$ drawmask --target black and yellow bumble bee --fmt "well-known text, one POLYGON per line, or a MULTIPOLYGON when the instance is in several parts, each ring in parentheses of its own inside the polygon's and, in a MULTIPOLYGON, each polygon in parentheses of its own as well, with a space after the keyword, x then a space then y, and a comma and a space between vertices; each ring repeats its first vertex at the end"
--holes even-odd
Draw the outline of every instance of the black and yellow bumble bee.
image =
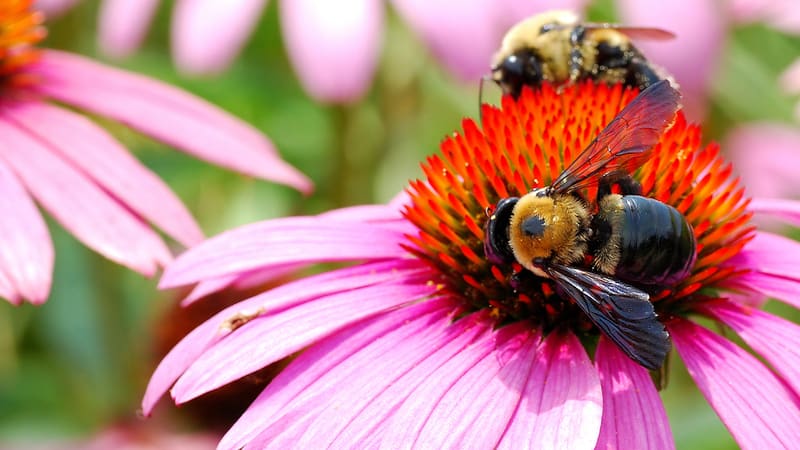
POLYGON ((523 86, 538 87, 543 81, 557 85, 587 79, 613 84, 620 83, 643 90, 658 81, 670 78, 662 69, 649 62, 633 44, 631 38, 664 40, 674 38, 671 32, 655 28, 631 27, 605 23, 581 23, 576 15, 569 11, 552 11, 530 17, 513 26, 506 34, 499 49, 494 56, 491 68, 491 77, 501 88, 504 94, 509 94, 516 98, 520 95, 523 86))
POLYGON ((485 224, 484 251, 489 262, 498 265, 516 262, 534 275, 552 280, 560 295, 574 302, 600 330, 634 361, 651 370, 661 367, 670 348, 669 335, 657 317, 649 296, 643 289, 673 285, 689 276, 696 258, 696 242, 692 227, 678 210, 655 199, 641 196, 641 187, 630 175, 647 159, 662 133, 670 126, 679 107, 680 95, 665 79, 647 88, 624 108, 549 186, 535 189, 521 197, 502 198, 485 224), (597 187, 596 205, 586 201, 581 192, 592 185, 597 187), (611 193, 615 185, 622 194, 611 193), (581 268, 589 259, 592 267, 581 268))

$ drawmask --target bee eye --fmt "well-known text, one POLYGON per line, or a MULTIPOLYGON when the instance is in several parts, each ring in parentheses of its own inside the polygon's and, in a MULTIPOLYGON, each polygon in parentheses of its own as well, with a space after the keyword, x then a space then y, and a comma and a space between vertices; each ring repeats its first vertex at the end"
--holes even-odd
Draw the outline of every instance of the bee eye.
POLYGON ((503 81, 514 84, 534 85, 542 81, 542 71, 537 57, 535 53, 526 49, 517 52, 507 57, 501 64, 500 68, 503 74, 503 81))
POLYGON ((545 220, 538 216, 531 216, 523 221, 521 225, 522 229, 526 236, 534 238, 542 237, 545 229, 545 220))

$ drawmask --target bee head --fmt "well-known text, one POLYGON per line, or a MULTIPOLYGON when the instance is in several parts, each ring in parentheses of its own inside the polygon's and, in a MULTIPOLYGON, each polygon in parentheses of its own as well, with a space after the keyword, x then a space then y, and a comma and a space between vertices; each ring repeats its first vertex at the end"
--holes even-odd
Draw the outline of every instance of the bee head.
POLYGON ((542 68, 539 58, 534 51, 527 49, 522 49, 510 54, 492 67, 493 76, 493 80, 500 86, 504 93, 509 94, 516 98, 520 95, 524 85, 535 86, 541 84, 543 75, 542 68))

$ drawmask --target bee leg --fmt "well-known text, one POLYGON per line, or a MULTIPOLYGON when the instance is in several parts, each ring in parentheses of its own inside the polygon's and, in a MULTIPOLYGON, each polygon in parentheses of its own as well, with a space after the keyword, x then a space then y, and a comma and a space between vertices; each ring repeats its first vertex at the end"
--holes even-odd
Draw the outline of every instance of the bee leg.
POLYGON ((620 193, 623 195, 641 195, 642 191, 642 187, 640 183, 629 175, 616 181, 620 189, 620 193))
POLYGON ((585 27, 582 25, 576 25, 570 33, 570 40, 571 48, 569 64, 569 71, 570 81, 573 82, 577 81, 584 63, 583 55, 581 49, 581 45, 585 37, 586 31, 585 27))

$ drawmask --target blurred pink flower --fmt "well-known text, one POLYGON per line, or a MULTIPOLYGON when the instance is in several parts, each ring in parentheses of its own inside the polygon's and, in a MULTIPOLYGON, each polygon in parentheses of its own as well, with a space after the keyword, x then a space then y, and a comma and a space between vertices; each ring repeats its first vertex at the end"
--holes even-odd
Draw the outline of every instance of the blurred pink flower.
POLYGON ((60 106, 56 102, 117 121, 194 156, 234 170, 308 191, 311 185, 307 178, 279 158, 271 143, 256 130, 202 100, 161 82, 107 67, 77 55, 53 50, 37 50, 32 46, 44 36, 41 14, 29 11, 30 0, 8 0, 0 5, 0 202, 5 212, 0 224, 4 244, 0 250, 0 295, 16 304, 25 301, 44 303, 50 291, 54 252, 46 225, 34 203, 34 199, 81 242, 110 259, 148 276, 172 258, 170 252, 148 221, 187 247, 203 239, 202 233, 182 203, 156 175, 140 164, 112 136, 83 115, 60 106), (27 24, 31 26, 4 27, 6 23, 27 24))
MULTIPOLYGON (((483 249, 485 210, 501 198, 522 194, 548 183, 568 162, 561 159, 586 147, 599 124, 616 114, 635 94, 587 84, 566 87, 558 96, 552 88, 522 95, 519 106, 506 98, 502 110, 486 106, 482 130, 471 120, 441 144, 441 156, 430 156, 422 167, 427 179, 412 182, 407 192, 389 204, 344 208, 313 217, 291 217, 257 223, 226 232, 187 251, 166 268, 161 287, 221 282, 322 262, 361 262, 285 284, 233 305, 192 331, 166 356, 153 374, 142 404, 146 415, 168 389, 177 404, 189 401, 289 355, 299 354, 268 386, 223 438, 218 448, 374 448, 378 447, 469 448, 671 449, 675 447, 664 408, 648 372, 625 355, 542 279, 515 288, 510 281, 514 268, 487 262, 483 249), (598 338, 593 362, 584 344, 598 338)), ((800 308, 800 243, 749 227, 748 202, 715 145, 701 146, 700 132, 680 114, 637 174, 645 194, 675 206, 693 226, 698 240, 698 258, 690 276, 652 299, 677 351, 702 392, 743 449, 792 447, 800 438, 800 326, 751 307, 766 295, 800 308), (701 316, 732 328, 772 369, 730 340, 694 322, 701 316)), ((761 205, 780 213, 782 205, 761 205)), ((800 209, 799 203, 789 202, 782 207, 800 209)))
MULTIPOLYGON (((370 87, 381 48, 385 9, 383 0, 345 0, 334 2, 323 2, 316 0, 292 0, 279 3, 283 34, 290 60, 304 88, 312 97, 325 102, 348 102, 360 98, 370 87)), ((428 45, 435 58, 462 80, 475 80, 488 72, 491 56, 499 45, 502 36, 510 25, 528 15, 554 8, 583 9, 589 0, 551 0, 536 2, 477 0, 462 0, 455 9, 452 2, 444 0, 392 0, 392 4, 413 30, 417 32, 428 45)), ((172 49, 177 67, 188 73, 218 73, 229 66, 257 25, 267 0, 239 0, 222 2, 214 0, 177 0, 172 19, 172 49)), ((101 6, 99 29, 101 49, 108 55, 119 58, 129 55, 141 44, 159 0, 104 0, 101 6)))

